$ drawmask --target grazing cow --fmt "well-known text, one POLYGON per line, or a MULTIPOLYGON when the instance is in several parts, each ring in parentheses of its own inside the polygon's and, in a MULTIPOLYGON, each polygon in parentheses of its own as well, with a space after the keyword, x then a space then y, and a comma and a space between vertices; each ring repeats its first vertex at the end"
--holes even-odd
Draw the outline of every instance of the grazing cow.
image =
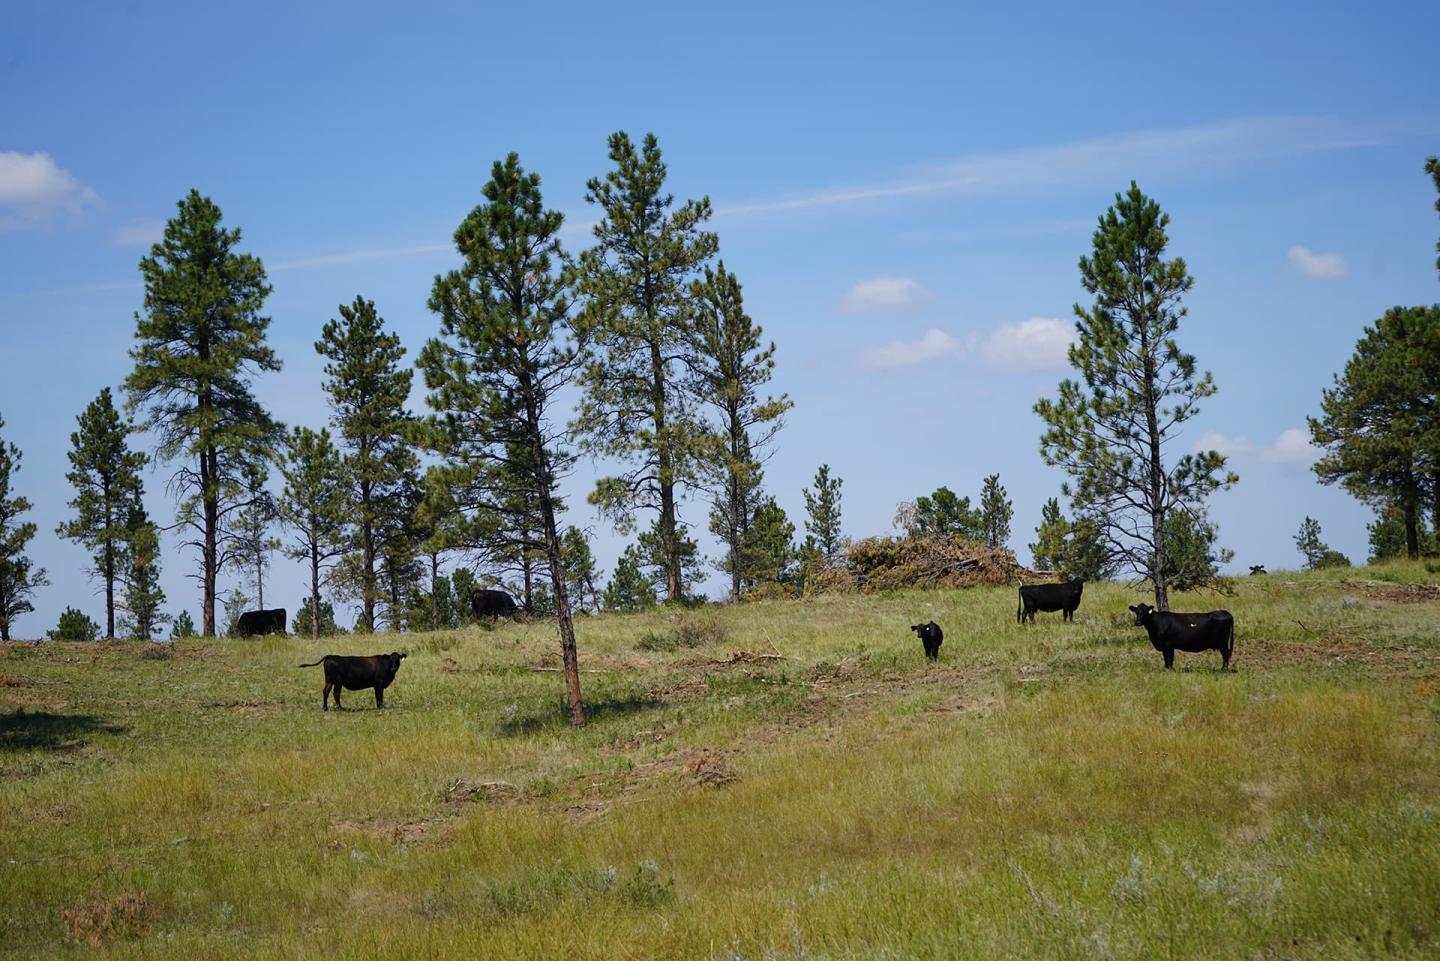
POLYGON ((236 634, 241 637, 264 635, 275 633, 286 634, 286 618, 287 614, 285 609, 268 609, 241 613, 237 623, 236 634))
POLYGON ((1265 575, 1267 572, 1264 565, 1250 565, 1249 572, 1251 576, 1265 575))
POLYGON ((926 657, 932 661, 938 661, 938 653, 943 640, 943 631, 933 620, 925 624, 913 625, 910 629, 915 632, 922 642, 926 657))
POLYGON ((1017 623, 1023 623, 1027 617, 1034 624, 1036 611, 1045 612, 1062 611, 1062 621, 1072 621, 1074 612, 1080 605, 1084 582, 1081 578, 1062 583, 1025 586, 1019 587, 1019 603, 1017 607, 1017 623))
POLYGON ((359 656, 327 655, 317 662, 299 665, 303 668, 324 664, 325 685, 322 700, 322 710, 328 710, 328 701, 333 688, 337 710, 343 710, 341 702, 341 689, 356 690, 374 688, 377 709, 383 709, 383 690, 393 682, 402 661, 408 654, 400 652, 386 654, 359 656))
POLYGON ((513 616, 519 609, 515 602, 506 592, 492 589, 476 588, 471 595, 471 605, 476 619, 497 618, 501 616, 513 616))
POLYGON ((1228 670, 1234 647, 1234 619, 1228 611, 1218 610, 1205 613, 1161 612, 1144 603, 1129 608, 1136 616, 1135 624, 1145 628, 1153 647, 1163 654, 1166 670, 1173 669, 1175 650, 1195 653, 1210 650, 1218 650, 1222 657, 1222 670, 1228 670))

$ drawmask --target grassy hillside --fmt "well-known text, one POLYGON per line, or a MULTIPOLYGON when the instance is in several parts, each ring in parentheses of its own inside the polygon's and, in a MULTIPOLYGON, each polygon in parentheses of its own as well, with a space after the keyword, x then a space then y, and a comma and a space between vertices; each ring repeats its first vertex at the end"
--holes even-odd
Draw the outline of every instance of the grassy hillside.
POLYGON ((1182 655, 1169 675, 1124 608, 1139 596, 1117 584, 1088 589, 1076 623, 1016 627, 1014 589, 842 597, 581 621, 578 631, 591 724, 578 732, 566 726, 552 630, 541 624, 415 636, 200 642, 148 649, 136 644, 8 645, 0 649, 0 953, 18 957, 279 958, 1245 958, 1435 957, 1440 950, 1440 587, 1421 565, 1241 579, 1235 597, 1180 597, 1177 609, 1229 608, 1237 617, 1236 673, 1218 673, 1219 655, 1182 655), (369 692, 348 693, 345 713, 320 711, 321 669, 295 666, 320 654, 391 651, 410 652, 379 713, 369 692), (934 617, 947 632, 940 665, 928 665, 908 625, 934 617))

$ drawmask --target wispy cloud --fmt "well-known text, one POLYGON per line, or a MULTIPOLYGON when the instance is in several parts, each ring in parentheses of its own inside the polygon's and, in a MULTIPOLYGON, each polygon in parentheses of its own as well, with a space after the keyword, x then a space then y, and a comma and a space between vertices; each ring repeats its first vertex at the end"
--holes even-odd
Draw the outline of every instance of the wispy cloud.
POLYGON ((68 171, 58 166, 47 152, 27 153, 0 151, 0 232, 25 230, 44 225, 60 214, 79 216, 86 208, 100 204, 100 198, 93 189, 81 183, 68 171))
POLYGON ((910 340, 896 340, 880 346, 862 350, 860 358, 862 365, 871 369, 889 369, 917 364, 942 358, 962 358, 1002 371, 1028 371, 1064 367, 1068 362, 1068 348, 1075 338, 1073 327, 1058 319, 1039 317, 1019 322, 1003 323, 986 333, 957 337, 937 328, 929 328, 921 338, 910 340))
POLYGON ((163 239, 165 222, 155 218, 141 218, 129 224, 118 227, 113 230, 111 236, 112 245, 123 248, 147 248, 163 239))
POLYGON ((267 265, 268 271, 280 271, 301 270, 321 267, 416 256, 454 250, 454 243, 430 243, 388 248, 366 248, 280 261, 267 265))
POLYGON ((840 206, 868 201, 941 194, 1041 190, 1095 183, 1118 186, 1132 178, 1142 179, 1162 174, 1212 171, 1219 168, 1302 154, 1376 146, 1385 142, 1332 119, 1319 117, 1258 117, 1184 127, 1152 129, 1049 145, 977 154, 916 171, 913 175, 880 183, 830 188, 783 197, 716 206, 717 216, 775 213, 840 206))
POLYGON ((1191 449, 1195 452, 1214 450, 1237 462, 1290 463, 1311 463, 1319 457, 1320 450, 1311 443, 1309 432, 1302 428, 1288 428, 1280 433, 1273 442, 1267 445, 1257 444, 1245 435, 1226 435, 1218 431, 1208 430, 1201 434, 1191 449))
POLYGON ((888 369, 912 365, 963 351, 963 342, 936 328, 929 328, 921 338, 914 340, 897 340, 879 347, 862 350, 861 361, 864 366, 871 369, 888 369))
POLYGON ((1037 317, 1015 323, 1003 323, 984 337, 979 346, 979 354, 988 365, 1007 370, 1033 370, 1065 367, 1068 363, 1068 350, 1076 338, 1074 325, 1055 318, 1037 317))
POLYGON ((1346 276, 1349 270, 1348 264, 1340 253, 1316 253, 1302 245, 1294 245, 1287 251, 1287 258, 1291 265, 1307 277, 1316 280, 1334 279, 1346 276))
POLYGON ((849 289, 841 303, 842 309, 852 314, 879 310, 898 309, 914 306, 929 298, 929 292, 914 278, 900 276, 883 276, 857 283, 849 289))

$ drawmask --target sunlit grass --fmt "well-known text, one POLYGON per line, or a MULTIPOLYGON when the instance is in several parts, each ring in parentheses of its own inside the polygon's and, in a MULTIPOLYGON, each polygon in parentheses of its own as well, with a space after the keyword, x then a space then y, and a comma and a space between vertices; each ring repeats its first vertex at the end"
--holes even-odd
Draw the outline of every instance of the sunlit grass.
POLYGON ((0 724, 0 951, 16 957, 273 958, 1053 958, 1434 957, 1440 933, 1440 601, 1394 590, 1440 580, 1419 563, 1238 580, 1234 594, 1177 598, 1177 609, 1229 608, 1237 618, 1236 674, 1220 674, 1218 654, 1181 655, 1169 674, 1125 609, 1138 595, 1120 585, 1091 586, 1073 626, 1052 615, 1017 626, 1014 589, 834 597, 699 611, 585 618, 578 625, 590 726, 568 728, 552 630, 542 623, 416 636, 185 643, 168 659, 142 658, 138 644, 10 646, 0 652, 0 724), (368 692, 349 692, 347 712, 320 711, 321 669, 295 666, 321 653, 372 653, 399 648, 410 653, 379 712, 368 692), (88 945, 69 944, 77 924, 142 891, 149 913, 88 945), (928 665, 908 625, 933 617, 947 633, 939 665, 928 665))

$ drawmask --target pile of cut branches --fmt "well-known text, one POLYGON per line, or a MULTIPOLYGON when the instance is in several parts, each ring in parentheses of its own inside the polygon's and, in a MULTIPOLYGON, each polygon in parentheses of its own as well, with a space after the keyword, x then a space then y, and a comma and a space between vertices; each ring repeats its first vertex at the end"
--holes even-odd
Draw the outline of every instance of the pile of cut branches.
POLYGON ((983 585, 1005 585, 1041 579, 1041 574, 1020 564, 1012 551, 1002 547, 992 547, 952 535, 923 534, 912 536, 871 537, 852 543, 844 550, 822 561, 806 576, 807 593, 864 593, 902 589, 955 588, 983 585))

